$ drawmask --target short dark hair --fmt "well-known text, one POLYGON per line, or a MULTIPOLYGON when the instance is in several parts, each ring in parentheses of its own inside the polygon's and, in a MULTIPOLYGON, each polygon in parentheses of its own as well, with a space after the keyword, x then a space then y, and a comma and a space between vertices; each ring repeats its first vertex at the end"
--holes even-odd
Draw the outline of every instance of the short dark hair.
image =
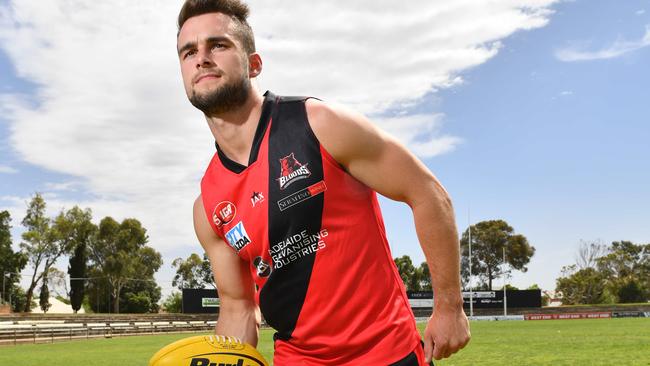
POLYGON ((249 55, 256 52, 253 30, 248 23, 247 18, 250 11, 248 6, 240 0, 186 0, 179 13, 178 18, 178 29, 179 33, 183 25, 189 18, 208 13, 221 13, 231 17, 235 24, 234 34, 241 43, 244 50, 249 55))

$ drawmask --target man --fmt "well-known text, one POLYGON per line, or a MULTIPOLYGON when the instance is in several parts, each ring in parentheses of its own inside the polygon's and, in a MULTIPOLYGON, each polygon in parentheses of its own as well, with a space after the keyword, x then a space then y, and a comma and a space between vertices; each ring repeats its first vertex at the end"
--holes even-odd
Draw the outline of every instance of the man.
POLYGON ((314 99, 280 97, 268 92, 262 96, 250 83, 262 70, 262 58, 256 53, 252 31, 246 20, 249 8, 238 0, 186 0, 179 16, 178 52, 185 90, 192 105, 203 111, 218 148, 201 182, 201 194, 194 203, 194 224, 197 235, 210 260, 221 303, 216 333, 236 337, 256 346, 261 315, 276 331, 274 365, 424 365, 455 353, 469 341, 469 325, 462 308, 459 273, 459 247, 452 206, 445 190, 427 168, 394 139, 377 129, 363 116, 314 99), (375 192, 408 204, 413 210, 416 230, 432 275, 435 298, 434 310, 425 331, 423 346, 399 275, 392 260, 375 192))

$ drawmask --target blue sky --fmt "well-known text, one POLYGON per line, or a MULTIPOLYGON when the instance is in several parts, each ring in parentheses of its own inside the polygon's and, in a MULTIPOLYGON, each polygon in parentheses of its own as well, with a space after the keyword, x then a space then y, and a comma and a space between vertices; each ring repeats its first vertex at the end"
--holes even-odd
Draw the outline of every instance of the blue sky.
MULTIPOLYGON (((466 1, 418 4, 435 22, 422 21, 419 8, 396 13, 388 7, 370 12, 341 32, 335 20, 318 23, 323 29, 312 29, 314 24, 298 5, 290 7, 301 20, 294 24, 281 17, 266 17, 275 10, 261 2, 251 2, 260 51, 265 58, 266 73, 259 87, 287 94, 309 94, 344 103, 371 116, 418 154, 453 196, 459 231, 466 228, 470 208, 472 222, 503 218, 538 249, 525 275, 516 273, 510 281, 523 288, 536 283, 551 291, 560 268, 573 262, 580 240, 648 242, 650 1, 502 1, 499 5, 477 5, 466 1), (406 54, 428 66, 405 62, 406 54), (381 28, 371 21, 375 18, 388 22, 381 28), (336 29, 339 33, 323 35, 323 29, 336 29), (299 77, 287 79, 287 69, 299 77), (350 52, 339 57, 341 46, 350 52)), ((157 277, 168 292, 173 272, 169 263, 176 257, 200 250, 191 230, 190 204, 198 191, 198 180, 212 152, 208 130, 199 113, 187 106, 173 53, 175 29, 172 27, 178 4, 160 5, 153 14, 141 15, 135 30, 115 22, 105 24, 101 13, 119 12, 107 5, 88 5, 82 15, 67 13, 64 5, 34 6, 0 1, 0 208, 12 211, 16 247, 25 203, 34 191, 44 192, 52 213, 75 204, 93 208, 96 218, 137 216, 150 229, 151 244, 163 253, 165 263, 157 277), (161 38, 146 41, 156 47, 154 55, 137 41, 156 25, 161 38)), ((404 205, 381 199, 394 256, 409 254, 418 263, 424 260, 415 236, 409 210, 404 205)), ((339 5, 340 17, 359 17, 354 5, 339 5)))
MULTIPOLYGON (((465 84, 441 92, 431 97, 436 109, 446 114, 445 130, 464 138, 465 142, 455 152, 425 160, 427 164, 441 180, 454 198, 458 226, 467 228, 467 211, 470 206, 472 222, 498 218, 505 219, 519 233, 525 235, 537 250, 526 275, 514 274, 514 284, 521 286, 537 283, 551 290, 562 265, 572 264, 580 240, 631 240, 638 243, 647 243, 650 236, 647 208, 650 203, 648 157, 650 153, 650 135, 649 74, 650 46, 610 59, 573 62, 562 62, 556 56, 557 51, 573 44, 589 44, 588 51, 610 48, 618 39, 637 40, 643 38, 650 20, 648 13, 636 14, 649 7, 650 2, 577 1, 557 5, 548 26, 534 31, 518 33, 504 41, 504 49, 495 58, 464 74, 465 84)), ((407 212, 388 216, 387 221, 396 220, 407 212)), ((416 248, 408 247, 412 256, 416 256, 416 248)), ((395 234, 393 242, 400 241, 395 234)))

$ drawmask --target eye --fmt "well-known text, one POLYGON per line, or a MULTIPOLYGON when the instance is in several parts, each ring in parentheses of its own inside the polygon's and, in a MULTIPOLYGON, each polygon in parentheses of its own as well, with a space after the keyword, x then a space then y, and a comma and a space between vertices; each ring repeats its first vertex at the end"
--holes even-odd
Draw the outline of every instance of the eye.
POLYGON ((184 60, 191 56, 193 56, 196 52, 196 50, 189 50, 184 53, 183 52, 182 59, 184 60))
POLYGON ((226 45, 223 43, 215 43, 212 47, 212 49, 219 49, 226 48, 226 45))

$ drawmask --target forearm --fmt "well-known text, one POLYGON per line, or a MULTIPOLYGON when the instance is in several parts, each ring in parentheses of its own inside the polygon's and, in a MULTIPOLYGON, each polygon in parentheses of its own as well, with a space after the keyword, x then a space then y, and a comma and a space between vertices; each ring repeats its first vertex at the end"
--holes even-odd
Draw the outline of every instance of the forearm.
POLYGON ((434 310, 462 309, 462 297, 460 283, 460 254, 458 236, 452 204, 448 194, 436 180, 430 185, 427 193, 420 196, 419 200, 412 205, 417 235, 426 258, 431 276, 434 295, 434 310))
POLYGON ((261 319, 259 308, 253 303, 249 301, 239 300, 229 300, 221 303, 219 315, 215 330, 216 335, 233 336, 238 338, 245 342, 257 347, 259 327, 261 319))

